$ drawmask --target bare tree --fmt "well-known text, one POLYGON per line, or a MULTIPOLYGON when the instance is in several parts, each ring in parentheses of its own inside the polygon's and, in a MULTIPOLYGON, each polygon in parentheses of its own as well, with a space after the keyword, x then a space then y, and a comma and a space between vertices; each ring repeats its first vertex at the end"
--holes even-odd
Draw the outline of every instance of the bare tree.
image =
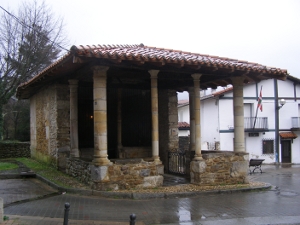
POLYGON ((25 2, 19 7, 18 15, 16 16, 1 7, 3 11, 0 22, 0 135, 1 133, 3 120, 2 113, 3 104, 5 104, 15 93, 17 87, 22 83, 28 80, 44 68, 52 63, 57 58, 64 48, 62 46, 66 44, 66 36, 64 36, 64 26, 63 19, 59 17, 55 18, 50 8, 44 2, 40 3, 35 1, 31 3, 25 2))

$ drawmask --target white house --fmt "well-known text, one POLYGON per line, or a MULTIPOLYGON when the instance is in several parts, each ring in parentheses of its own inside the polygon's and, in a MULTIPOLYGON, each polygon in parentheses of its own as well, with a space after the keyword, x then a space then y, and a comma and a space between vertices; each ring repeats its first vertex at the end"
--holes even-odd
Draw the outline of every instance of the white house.
POLYGON ((190 134, 189 114, 189 101, 187 100, 179 100, 178 103, 178 136, 189 136, 190 134))
MULTIPOLYGON (((276 162, 287 163, 300 163, 300 83, 300 79, 288 75, 287 81, 279 81, 272 79, 266 80, 256 83, 245 85, 243 90, 244 96, 244 114, 245 148, 248 153, 250 158, 256 158, 265 159, 264 163, 272 163, 276 162), (262 111, 257 107, 260 91, 262 94, 262 111)), ((231 86, 205 95, 201 96, 201 132, 202 150, 212 149, 213 150, 233 150, 234 138, 233 96, 233 90, 231 86)), ((184 119, 180 122, 189 122, 189 108, 185 105, 185 111, 180 109, 184 107, 179 106, 178 113, 182 113, 177 117, 184 119)))

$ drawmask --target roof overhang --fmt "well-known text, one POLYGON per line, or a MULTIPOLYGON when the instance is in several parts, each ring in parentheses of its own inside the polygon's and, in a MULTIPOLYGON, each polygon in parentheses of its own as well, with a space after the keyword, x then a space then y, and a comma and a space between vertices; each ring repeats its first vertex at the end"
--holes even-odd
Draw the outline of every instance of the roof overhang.
POLYGON ((108 78, 112 84, 117 85, 125 83, 130 84, 137 84, 136 80, 139 80, 139 84, 143 84, 149 77, 148 70, 159 70, 159 85, 163 88, 174 89, 178 91, 184 91, 193 86, 193 80, 190 75, 194 73, 202 73, 200 85, 201 89, 212 88, 219 86, 225 86, 232 84, 231 77, 244 76, 244 84, 272 78, 281 80, 285 80, 287 76, 287 71, 277 68, 267 67, 256 63, 200 54, 167 49, 158 48, 141 45, 114 45, 110 46, 100 45, 94 45, 92 46, 72 46, 68 53, 27 82, 20 85, 17 90, 17 97, 27 99, 46 85, 62 80, 65 82, 69 79, 91 79, 92 75, 91 67, 95 65, 108 66, 108 78))

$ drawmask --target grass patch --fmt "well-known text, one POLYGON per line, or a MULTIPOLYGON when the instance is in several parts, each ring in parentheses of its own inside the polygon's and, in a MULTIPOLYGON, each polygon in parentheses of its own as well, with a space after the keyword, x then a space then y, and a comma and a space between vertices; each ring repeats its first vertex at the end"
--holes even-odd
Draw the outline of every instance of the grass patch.
POLYGON ((2 171, 16 169, 18 168, 18 165, 13 163, 7 162, 0 162, 0 171, 2 171))
POLYGON ((10 143, 8 144, 14 143, 12 144, 16 143, 20 143, 20 141, 16 140, 1 140, 0 143, 4 143, 5 144, 10 143))
POLYGON ((78 188, 85 189, 89 187, 76 179, 58 170, 50 165, 45 164, 30 158, 17 158, 16 160, 24 164, 25 165, 37 174, 47 179, 60 186, 60 187, 69 188, 78 188))

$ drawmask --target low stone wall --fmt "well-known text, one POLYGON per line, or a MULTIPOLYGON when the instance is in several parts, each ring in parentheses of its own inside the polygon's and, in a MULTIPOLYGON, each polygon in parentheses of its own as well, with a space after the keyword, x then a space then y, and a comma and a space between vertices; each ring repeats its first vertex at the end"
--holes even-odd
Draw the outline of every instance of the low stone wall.
POLYGON ((190 167, 191 183, 201 185, 214 185, 237 184, 248 183, 247 174, 248 174, 249 154, 242 152, 218 151, 202 151, 203 160, 199 161, 192 161, 190 167))
POLYGON ((30 143, 26 142, 21 142, 23 143, 0 143, 0 158, 10 158, 27 157, 27 158, 31 157, 30 147, 30 143))
POLYGON ((110 165, 104 166, 95 166, 90 162, 86 162, 80 159, 75 159, 71 158, 67 160, 67 166, 66 173, 74 177, 87 184, 91 185, 92 188, 96 190, 106 191, 113 190, 120 190, 134 188, 146 188, 153 187, 162 186, 163 182, 163 165, 157 165, 153 162, 148 162, 141 159, 118 159, 113 161, 110 165))
POLYGON ((154 161, 148 162, 141 159, 120 159, 115 161, 115 163, 107 166, 91 166, 91 175, 93 182, 93 189, 104 191, 109 190, 121 190, 135 188, 152 188, 164 185, 163 184, 163 176, 162 176, 164 168, 162 164, 157 165, 154 161))
POLYGON ((67 158, 66 169, 66 173, 76 178, 82 182, 86 184, 92 185, 91 184, 91 163, 89 162, 84 161, 80 159, 72 158, 67 158))

